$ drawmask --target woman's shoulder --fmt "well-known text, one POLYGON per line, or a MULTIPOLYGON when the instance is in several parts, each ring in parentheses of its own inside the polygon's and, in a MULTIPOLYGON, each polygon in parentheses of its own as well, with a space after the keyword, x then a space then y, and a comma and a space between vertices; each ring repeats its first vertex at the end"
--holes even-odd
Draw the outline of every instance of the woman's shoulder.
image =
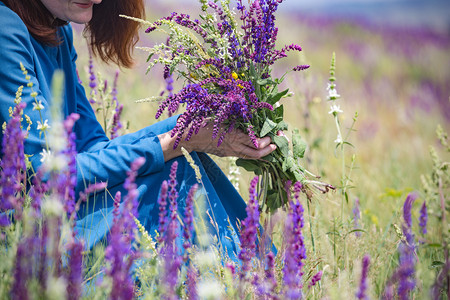
POLYGON ((25 24, 21 19, 16 13, 6 6, 0 1, 0 44, 3 44, 3 42, 9 40, 14 37, 24 37, 29 39, 30 35, 25 24))

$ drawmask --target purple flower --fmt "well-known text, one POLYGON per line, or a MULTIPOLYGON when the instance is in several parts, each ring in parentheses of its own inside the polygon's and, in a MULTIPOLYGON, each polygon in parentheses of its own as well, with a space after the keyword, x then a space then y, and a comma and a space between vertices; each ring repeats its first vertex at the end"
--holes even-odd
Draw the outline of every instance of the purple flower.
POLYGON ((198 188, 198 184, 194 184, 189 191, 186 201, 186 206, 185 206, 183 222, 184 226, 183 235, 184 240, 183 247, 185 250, 184 261, 187 261, 188 257, 188 254, 186 250, 190 248, 191 246, 191 239, 192 233, 194 229, 194 196, 198 188))
POLYGON ((168 221, 167 218, 167 201, 168 185, 167 181, 163 181, 161 186, 159 200, 158 198, 159 210, 159 221, 158 234, 159 232, 158 241, 160 243, 162 243, 166 230, 166 226, 168 221))
POLYGON ((29 299, 28 290, 28 282, 32 275, 32 265, 31 261, 33 245, 32 246, 33 241, 29 238, 23 238, 19 243, 17 247, 16 257, 15 261, 13 274, 14 278, 10 293, 12 299, 22 300, 22 299, 26 300, 29 299))
POLYGON ((64 207, 66 212, 70 217, 75 211, 75 189, 77 181, 76 154, 77 156, 76 143, 76 135, 73 129, 75 122, 80 118, 79 114, 73 113, 67 117, 63 124, 66 131, 67 141, 67 147, 64 151, 67 158, 68 163, 68 167, 65 173, 66 177, 64 207))
POLYGON ((113 139, 119 136, 118 132, 123 126, 120 120, 121 115, 123 110, 123 105, 118 102, 117 95, 117 84, 119 72, 117 71, 116 71, 111 94, 112 96, 112 102, 114 102, 115 108, 115 112, 113 118, 113 122, 111 128, 110 135, 111 133, 111 139, 113 139))
POLYGON ((251 269, 251 260, 256 256, 256 252, 257 230, 259 223, 259 208, 257 196, 257 191, 256 187, 258 182, 258 177, 254 177, 250 184, 249 195, 249 201, 246 210, 247 216, 242 222, 240 237, 241 249, 238 256, 242 263, 241 278, 245 278, 248 273, 251 269))
POLYGON ((412 226, 412 218, 411 213, 413 202, 416 200, 417 196, 415 193, 412 193, 408 194, 406 199, 404 203, 403 210, 403 216, 405 224, 408 228, 411 228, 412 226))
POLYGON ((113 118, 113 121, 110 134, 111 134, 111 139, 114 139, 118 137, 119 135, 118 133, 119 131, 123 126, 120 120, 121 115, 123 110, 123 105, 121 104, 119 104, 115 111, 113 118))
POLYGON ((260 294, 265 295, 272 299, 278 299, 276 291, 277 286, 277 282, 275 274, 275 256, 274 254, 271 250, 267 255, 267 268, 265 271, 265 283, 264 290, 260 294))
POLYGON ((424 201, 421 207, 420 212, 419 225, 421 229, 421 232, 424 236, 427 232, 427 227, 428 215, 427 210, 426 201, 424 201))
POLYGON ((194 265, 190 264, 187 270, 186 289, 186 291, 187 299, 192 300, 197 300, 198 296, 196 284, 197 284, 198 272, 194 265))
POLYGON ((410 294, 414 289, 416 284, 415 281, 415 266, 416 262, 414 234, 412 232, 412 220, 411 213, 412 205, 417 196, 413 193, 409 193, 406 199, 403 208, 403 213, 404 223, 402 227, 405 239, 401 241, 398 248, 399 254, 399 265, 387 283, 384 294, 384 299, 393 299, 394 287, 395 283, 398 283, 397 292, 399 299, 405 300, 410 298, 410 294))
POLYGON ((138 195, 137 188, 135 181, 138 169, 145 163, 145 158, 141 157, 132 162, 130 170, 127 173, 127 178, 124 184, 127 193, 121 210, 119 213, 121 194, 117 192, 114 202, 114 217, 109 239, 109 244, 105 250, 105 260, 109 262, 110 266, 106 271, 106 274, 111 277, 113 282, 110 297, 112 299, 129 299, 133 298, 134 292, 134 283, 129 273, 131 267, 134 259, 139 255, 131 250, 131 243, 134 237, 134 232, 136 228, 134 217, 137 217, 137 199, 138 195))
POLYGON ((310 288, 314 286, 321 280, 323 273, 323 271, 320 271, 318 272, 312 277, 310 282, 308 286, 308 288, 310 288))
POLYGON ((159 249, 160 255, 163 259, 164 263, 164 272, 162 278, 165 291, 164 295, 166 299, 178 299, 176 292, 176 287, 178 279, 178 274, 182 261, 176 244, 176 240, 178 236, 179 228, 179 222, 177 216, 177 211, 178 207, 177 203, 178 197, 178 193, 176 189, 177 184, 176 175, 178 164, 175 160, 171 167, 170 177, 168 185, 164 180, 162 187, 159 201, 160 207, 160 238, 159 240, 162 244, 159 249), (169 215, 167 219, 166 214, 161 211, 167 206, 166 201, 168 195, 169 201, 169 215), (167 186, 169 190, 167 193, 167 186))
POLYGON ((365 300, 369 299, 366 293, 367 289, 367 278, 369 270, 370 261, 370 257, 366 254, 363 258, 362 263, 362 267, 361 278, 358 293, 357 291, 356 296, 358 299, 365 300))
POLYGON ((67 295, 69 300, 76 300, 81 298, 82 290, 83 273, 82 272, 83 268, 82 259, 82 252, 84 248, 82 241, 75 241, 75 240, 70 243, 68 247, 69 259, 69 272, 67 280, 68 283, 67 288, 67 295))
MULTIPOLYGON (((21 102, 14 107, 12 116, 6 126, 2 142, 2 159, 0 162, 0 186, 2 187, 0 197, 0 213, 15 208, 15 219, 21 219, 24 200, 24 196, 22 194, 23 189, 26 185, 26 171, 24 149, 24 141, 25 135, 21 128, 21 117, 26 104, 21 102)), ((6 226, 10 224, 9 218, 4 214, 0 214, 0 226, 6 226)))
POLYGON ((302 274, 303 276, 302 268, 304 264, 303 262, 306 258, 306 249, 304 243, 304 239, 301 231, 304 225, 303 214, 304 210, 299 200, 299 196, 302 186, 300 182, 296 182, 294 185, 294 199, 296 200, 290 202, 290 209, 285 224, 285 242, 286 248, 283 272, 284 273, 285 295, 286 299, 298 299, 302 297, 301 289, 302 285, 302 274))
POLYGON ((300 71, 308 69, 310 66, 311 65, 299 65, 295 67, 294 66, 293 71, 300 71))
MULTIPOLYGON (((360 207, 360 203, 359 198, 356 198, 355 201, 353 209, 353 217, 354 229, 360 229, 359 222, 361 215, 360 207)), ((356 231, 355 234, 358 237, 360 237, 362 232, 356 231)))
MULTIPOLYGON (((91 90, 91 95, 94 94, 96 94, 97 91, 96 90, 97 85, 96 78, 94 71, 94 68, 92 55, 90 52, 89 59, 89 76, 90 74, 89 81, 89 86, 91 90)), ((92 96, 89 100, 92 105, 93 103, 94 105, 95 101, 92 96)))

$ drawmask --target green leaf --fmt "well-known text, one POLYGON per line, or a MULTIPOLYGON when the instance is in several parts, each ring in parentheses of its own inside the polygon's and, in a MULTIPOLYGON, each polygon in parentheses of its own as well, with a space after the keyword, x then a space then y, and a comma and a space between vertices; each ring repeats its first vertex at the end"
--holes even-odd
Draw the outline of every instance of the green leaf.
POLYGON ((275 128, 277 127, 277 124, 271 120, 270 119, 266 119, 263 125, 259 136, 262 137, 264 137, 265 136, 275 128))
POLYGON ((289 143, 286 137, 282 136, 272 135, 274 136, 271 136, 273 143, 275 143, 278 149, 280 150, 284 157, 288 157, 289 153, 289 143))
POLYGON ((273 117, 272 120, 276 123, 278 123, 283 121, 284 109, 283 105, 281 105, 275 109, 271 112, 273 117))
POLYGON ((275 90, 274 93, 270 94, 267 102, 271 104, 272 105, 279 101, 282 97, 288 93, 289 89, 287 89, 281 92, 277 92, 279 91, 275 90))
POLYGON ((262 161, 263 160, 270 162, 275 163, 277 162, 277 159, 273 156, 275 155, 270 154, 269 155, 262 157, 262 161))
POLYGON ((438 243, 429 243, 431 244, 427 244, 426 246, 432 248, 442 248, 442 245, 438 243))
POLYGON ((273 190, 269 190, 266 199, 266 203, 265 203, 268 208, 270 212, 274 212, 277 209, 282 205, 282 199, 280 198, 280 194, 275 190, 271 189, 273 190))
POLYGON ((443 266, 444 264, 444 262, 438 261, 433 261, 430 267, 433 268, 438 268, 443 266))
POLYGON ((257 84, 261 86, 267 85, 268 84, 272 84, 274 83, 271 79, 267 78, 265 79, 261 79, 257 80, 257 84))
POLYGON ((284 158, 282 165, 282 170, 285 172, 293 168, 295 164, 293 157, 289 156, 284 158))
POLYGON ((349 230, 348 234, 356 232, 362 232, 366 233, 366 231, 362 229, 354 229, 350 231, 349 230))
POLYGON ((302 158, 303 158, 306 150, 307 146, 306 142, 304 141, 299 133, 298 129, 294 129, 296 130, 293 130, 292 138, 293 150, 293 155, 295 159, 302 158))
POLYGON ((281 130, 283 131, 288 129, 288 124, 284 121, 282 121, 278 123, 277 126, 277 130, 281 130))
POLYGON ((255 160, 251 160, 239 158, 239 159, 236 160, 236 165, 242 167, 246 170, 250 172, 255 172, 255 173, 260 170, 260 166, 259 165, 255 160))

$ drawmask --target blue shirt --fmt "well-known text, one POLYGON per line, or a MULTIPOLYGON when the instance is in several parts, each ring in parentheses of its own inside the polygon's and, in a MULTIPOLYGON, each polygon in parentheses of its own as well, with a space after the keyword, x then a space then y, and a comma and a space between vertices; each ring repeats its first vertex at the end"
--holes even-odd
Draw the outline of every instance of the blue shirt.
MULTIPOLYGON (((146 162, 139 170, 136 182, 139 187, 140 201, 138 209, 139 220, 150 234, 158 227, 158 213, 157 200, 162 180, 168 180, 172 162, 178 161, 177 177, 179 194, 178 203, 179 210, 183 210, 189 189, 197 182, 195 173, 184 157, 179 157, 165 163, 161 146, 157 135, 171 130, 177 121, 175 116, 133 133, 122 136, 110 141, 96 118, 82 86, 78 81, 75 64, 77 57, 73 44, 72 28, 69 24, 57 30, 62 43, 57 46, 44 45, 33 38, 19 16, 0 2, 0 124, 9 119, 9 108, 14 106, 15 94, 19 86, 24 86, 22 101, 27 104, 24 113, 34 121, 25 144, 25 153, 33 155, 30 160, 35 171, 40 167, 40 154, 45 147, 45 141, 37 127, 37 121, 41 120, 39 112, 33 109, 34 98, 20 67, 21 62, 30 75, 34 91, 38 93, 37 100, 42 102, 45 109, 41 111, 43 119, 51 125, 50 108, 52 101, 50 90, 51 81, 55 70, 61 69, 65 75, 63 117, 77 112, 81 117, 75 124, 77 155, 77 192, 83 190, 88 183, 101 182, 108 182, 108 193, 99 194, 97 200, 87 204, 85 208, 80 209, 77 224, 78 235, 84 239, 88 249, 106 237, 112 223, 113 196, 117 190, 124 192, 122 185, 131 164, 137 157, 145 157, 146 162)), ((207 198, 205 205, 205 213, 212 217, 215 225, 209 225, 211 233, 218 236, 219 249, 226 250, 228 256, 236 260, 239 246, 237 239, 237 223, 246 217, 245 203, 225 175, 209 156, 203 153, 192 152, 192 156, 201 173, 203 185, 199 192, 207 198)), ((23 128, 28 127, 24 120, 23 128)), ((0 138, 4 137, 0 131, 0 138)))
MULTIPOLYGON (((56 69, 63 70, 65 78, 65 89, 63 113, 65 117, 72 113, 78 113, 81 119, 75 123, 76 142, 78 154, 76 158, 77 164, 77 191, 83 190, 87 183, 91 182, 108 181, 108 186, 114 186, 123 182, 125 175, 123 171, 129 169, 130 163, 137 158, 142 156, 146 158, 146 163, 140 170, 140 175, 145 175, 163 170, 164 158, 159 141, 155 133, 145 130, 124 137, 115 142, 109 140, 97 119, 86 96, 84 87, 78 82, 75 63, 78 56, 73 45, 72 29, 70 25, 59 28, 58 33, 62 43, 57 46, 50 46, 44 45, 33 38, 18 15, 0 2, 0 125, 9 119, 8 109, 14 105, 15 94, 19 86, 24 85, 22 101, 27 104, 23 114, 28 115, 33 122, 29 135, 25 142, 25 153, 32 155, 31 162, 35 171, 39 167, 41 158, 40 153, 45 146, 45 141, 37 126, 37 121, 41 120, 38 111, 34 110, 32 103, 36 101, 30 95, 31 91, 20 68, 20 62, 24 65, 30 76, 34 91, 38 93, 37 100, 42 102, 45 108, 41 111, 43 120, 47 119, 51 126, 50 108, 52 100, 50 89, 52 77, 56 69)), ((24 128, 28 127, 24 122, 24 128)), ((0 138, 4 137, 0 132, 0 138)))

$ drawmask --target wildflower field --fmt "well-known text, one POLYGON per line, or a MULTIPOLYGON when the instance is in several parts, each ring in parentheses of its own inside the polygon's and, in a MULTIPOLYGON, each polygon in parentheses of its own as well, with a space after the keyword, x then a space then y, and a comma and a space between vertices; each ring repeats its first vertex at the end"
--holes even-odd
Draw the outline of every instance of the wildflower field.
MULTIPOLYGON (((20 93, 32 93, 32 87, 25 87, 16 95, 18 103, 5 130, 5 136, 20 136, 16 146, 5 138, 3 149, 10 149, 1 160, 0 277, 0 299, 384 299, 447 299, 450 295, 450 201, 450 147, 447 134, 450 130, 450 35, 435 29, 383 27, 360 21, 319 18, 284 11, 275 13, 278 36, 276 43, 278 49, 295 42, 303 48, 273 65, 272 76, 280 77, 294 66, 311 66, 300 72, 288 72, 280 86, 290 90, 280 101, 284 107, 284 120, 290 128, 285 133, 292 142, 291 129, 296 128, 307 145, 299 163, 313 175, 307 182, 312 188, 305 193, 300 182, 293 182, 288 192, 290 203, 272 212, 258 209, 258 177, 236 165, 236 159, 213 157, 248 203, 247 218, 241 224, 239 263, 227 259, 216 239, 205 230, 211 217, 202 210, 204 199, 196 199, 193 185, 183 214, 177 214, 177 184, 174 175, 161 185, 159 233, 147 232, 132 217, 136 205, 134 177, 142 162, 138 160, 131 166, 125 188, 129 193, 122 198, 118 194, 114 220, 107 243, 86 251, 74 232, 73 219, 78 205, 68 186, 62 191, 56 183, 63 181, 70 183, 71 154, 74 138, 71 134, 76 115, 64 120, 54 117, 62 130, 48 133, 68 142, 53 159, 64 159, 69 167, 59 170, 56 163, 48 162, 50 180, 44 191, 36 178, 32 188, 25 188, 25 173, 10 170, 27 169, 26 162, 5 159, 23 151, 20 141, 27 137, 17 129, 21 116, 20 93), (71 204, 61 202, 68 197, 71 204)), ((118 70, 92 60, 79 26, 74 26, 74 35, 78 57, 78 73, 100 121, 111 138, 155 123, 160 101, 144 99, 184 88, 185 80, 174 76, 170 82, 162 76, 165 66, 156 66, 146 74, 148 52, 135 49, 136 66, 130 70, 118 70)), ((146 35, 144 26, 138 47, 149 47, 166 42, 167 31, 156 31, 146 35)), ((147 19, 152 22, 172 13, 173 8, 167 5, 153 5, 148 8, 147 19)), ((78 198, 85 199, 104 186, 98 184, 81 193, 78 198)), ((201 13, 199 6, 176 9, 196 16, 201 13)))

